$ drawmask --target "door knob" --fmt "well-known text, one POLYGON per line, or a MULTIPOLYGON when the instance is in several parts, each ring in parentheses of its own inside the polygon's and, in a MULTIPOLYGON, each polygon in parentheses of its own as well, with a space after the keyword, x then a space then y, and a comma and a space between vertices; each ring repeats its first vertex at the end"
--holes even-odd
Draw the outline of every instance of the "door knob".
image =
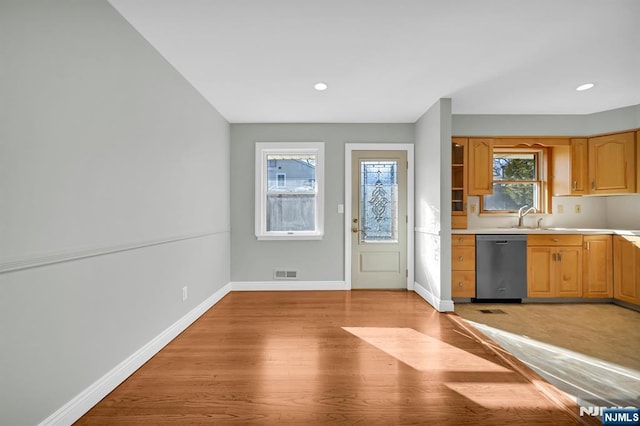
POLYGON ((352 230, 353 233, 359 233, 357 232, 362 231, 356 227, 353 227, 352 230))

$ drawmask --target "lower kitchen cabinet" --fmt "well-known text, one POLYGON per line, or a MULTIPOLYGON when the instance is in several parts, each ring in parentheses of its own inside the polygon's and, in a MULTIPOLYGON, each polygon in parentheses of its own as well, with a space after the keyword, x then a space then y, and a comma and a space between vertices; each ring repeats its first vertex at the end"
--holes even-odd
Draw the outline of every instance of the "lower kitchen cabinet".
POLYGON ((629 303, 640 305, 640 236, 625 236, 615 235, 613 238, 613 250, 614 298, 629 303))
POLYGON ((582 254, 582 235, 564 235, 547 234, 543 235, 529 235, 527 241, 527 274, 528 298, 582 297, 582 273, 583 269, 582 254))
POLYGON ((458 234, 452 236, 452 298, 474 298, 476 295, 475 282, 475 234, 458 234))
POLYGON ((583 297, 588 298, 613 298, 613 264, 612 235, 583 235, 583 297))

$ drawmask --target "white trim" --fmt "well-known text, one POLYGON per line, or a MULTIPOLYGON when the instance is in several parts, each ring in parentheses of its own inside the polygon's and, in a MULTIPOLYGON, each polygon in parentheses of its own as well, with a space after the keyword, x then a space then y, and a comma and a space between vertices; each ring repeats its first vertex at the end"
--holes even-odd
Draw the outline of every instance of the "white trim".
POLYGON ((108 246, 104 246, 67 251, 55 252, 3 260, 0 261, 0 274, 8 272, 26 269, 53 264, 82 259, 153 246, 209 236, 217 234, 229 233, 231 231, 208 231, 203 232, 166 237, 150 240, 108 246))
POLYGON ((345 250, 344 256, 345 268, 345 282, 349 289, 351 288, 351 267, 352 263, 351 254, 351 249, 352 187, 351 182, 352 164, 352 152, 356 150, 387 151, 406 151, 408 164, 407 173, 407 214, 408 218, 407 229, 407 268, 408 272, 407 283, 407 290, 414 290, 414 232, 409 231, 414 228, 414 145, 402 143, 347 143, 345 146, 345 175, 344 179, 345 189, 345 199, 344 230, 345 238, 344 242, 345 250))
POLYGON ((252 281, 248 282, 231 282, 231 291, 287 291, 310 290, 351 290, 343 281, 260 281, 252 281))
POLYGON ((451 300, 442 300, 434 295, 428 290, 419 283, 415 282, 414 285, 414 291, 419 295, 439 312, 454 312, 454 302, 451 300))
POLYGON ((324 234, 324 142, 255 142, 255 211, 254 216, 255 235, 258 240, 318 240, 323 238, 324 234), (267 179, 268 164, 267 158, 268 154, 314 154, 316 158, 315 179, 315 231, 289 231, 281 232, 267 231, 266 216, 267 179))
POLYGON ((40 423, 40 425, 70 425, 76 421, 157 353, 209 309, 231 291, 231 284, 228 283, 165 330, 80 393, 55 412, 40 423))

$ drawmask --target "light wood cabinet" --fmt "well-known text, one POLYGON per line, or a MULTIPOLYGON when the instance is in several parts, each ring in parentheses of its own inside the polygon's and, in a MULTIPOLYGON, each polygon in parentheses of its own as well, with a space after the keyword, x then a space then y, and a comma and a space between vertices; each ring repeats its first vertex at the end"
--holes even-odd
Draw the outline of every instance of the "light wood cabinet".
POLYGON ((612 235, 583 235, 583 297, 588 298, 609 298, 613 297, 613 264, 612 235))
POLYGON ((640 192, 640 131, 636 131, 636 172, 637 176, 636 187, 636 192, 640 192))
POLYGON ((569 145, 554 146, 552 150, 552 191, 553 195, 584 195, 588 193, 588 139, 584 138, 574 138, 570 140, 569 145))
POLYGON ((583 195, 588 193, 588 140, 584 138, 575 138, 570 140, 571 160, 570 193, 573 195, 583 195))
POLYGON ((615 235, 613 238, 613 260, 614 292, 614 298, 619 300, 638 305, 640 305, 640 236, 625 236, 615 235))
POLYGON ((468 161, 469 165, 468 170, 468 195, 485 195, 493 193, 493 139, 489 138, 468 138, 468 161))
POLYGON ((451 166, 452 170, 451 191, 452 215, 452 229, 467 229, 467 213, 466 209, 467 201, 467 178, 468 172, 467 165, 468 163, 467 138, 452 138, 452 153, 451 166))
POLYGON ((551 234, 547 235, 529 235, 527 239, 527 274, 528 298, 577 297, 582 297, 582 235, 564 235, 551 234))
POLYGON ((637 176, 636 171, 635 132, 627 132, 611 135, 589 138, 588 142, 589 174, 589 184, 588 193, 593 194, 614 194, 635 192, 637 176))
POLYGON ((471 234, 461 234, 452 236, 452 298, 474 298, 476 294, 475 287, 475 235, 471 234))

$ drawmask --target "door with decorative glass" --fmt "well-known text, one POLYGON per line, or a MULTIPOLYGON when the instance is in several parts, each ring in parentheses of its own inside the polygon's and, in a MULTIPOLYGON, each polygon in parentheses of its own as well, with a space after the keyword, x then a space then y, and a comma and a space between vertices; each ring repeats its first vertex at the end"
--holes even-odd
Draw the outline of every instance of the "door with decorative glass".
POLYGON ((406 151, 352 151, 352 212, 351 233, 352 237, 351 286, 355 289, 407 289, 407 155, 406 151))

